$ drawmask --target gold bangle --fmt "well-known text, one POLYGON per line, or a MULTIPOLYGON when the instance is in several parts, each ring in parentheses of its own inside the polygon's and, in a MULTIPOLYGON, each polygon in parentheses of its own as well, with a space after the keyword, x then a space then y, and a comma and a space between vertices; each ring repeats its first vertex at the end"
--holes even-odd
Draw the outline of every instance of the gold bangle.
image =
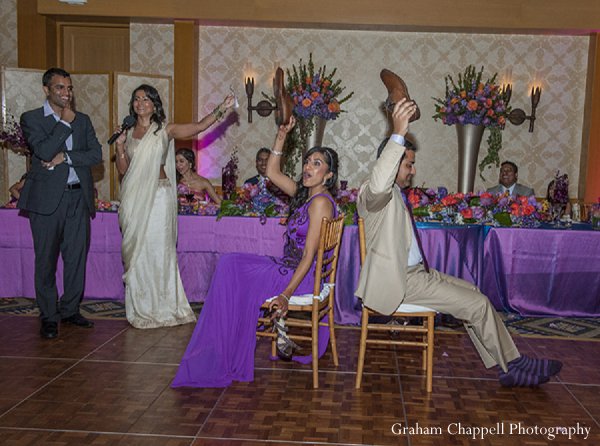
POLYGON ((289 305, 289 300, 290 300, 288 296, 282 293, 280 293, 279 296, 284 298, 289 305))

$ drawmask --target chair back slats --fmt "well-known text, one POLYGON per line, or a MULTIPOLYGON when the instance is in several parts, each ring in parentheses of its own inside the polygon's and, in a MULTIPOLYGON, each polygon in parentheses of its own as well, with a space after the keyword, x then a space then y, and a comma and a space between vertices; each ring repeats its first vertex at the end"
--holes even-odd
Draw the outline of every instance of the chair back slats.
MULTIPOLYGON (((332 283, 335 282, 337 267, 337 262, 339 255, 339 251, 343 229, 344 215, 340 214, 337 218, 331 219, 323 218, 320 230, 321 237, 317 254, 316 265, 316 274, 314 286, 314 295, 319 295, 321 290, 322 284, 325 281, 332 283)), ((333 299, 332 294, 329 299, 333 299)), ((332 293, 336 292, 332 289, 332 293)))

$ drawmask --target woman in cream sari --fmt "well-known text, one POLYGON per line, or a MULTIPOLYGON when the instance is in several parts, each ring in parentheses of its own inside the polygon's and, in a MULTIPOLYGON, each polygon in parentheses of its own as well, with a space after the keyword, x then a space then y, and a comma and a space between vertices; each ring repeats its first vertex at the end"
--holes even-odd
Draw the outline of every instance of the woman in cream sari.
POLYGON ((124 132, 116 141, 116 164, 118 172, 123 175, 120 198, 119 219, 122 235, 122 255, 125 273, 123 277, 126 289, 126 315, 130 324, 137 328, 150 328, 179 325, 196 321, 195 316, 189 304, 182 284, 177 261, 176 245, 177 239, 177 202, 174 139, 188 139, 205 130, 224 116, 226 110, 234 104, 234 96, 229 96, 212 112, 197 123, 183 124, 166 124, 162 102, 156 89, 148 85, 140 85, 132 94, 129 110, 131 116, 136 117, 136 123, 130 132, 124 132))

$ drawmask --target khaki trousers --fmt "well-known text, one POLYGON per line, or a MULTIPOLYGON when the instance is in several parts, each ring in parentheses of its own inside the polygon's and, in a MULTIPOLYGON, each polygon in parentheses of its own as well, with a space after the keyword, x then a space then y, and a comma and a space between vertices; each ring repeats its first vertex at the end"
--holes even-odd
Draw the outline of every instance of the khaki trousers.
POLYGON ((508 362, 517 359, 520 355, 502 320, 498 315, 486 296, 481 293, 476 286, 466 281, 444 274, 432 269, 427 273, 421 265, 407 269, 407 285, 405 298, 403 303, 422 305, 433 309, 441 313, 449 314, 458 319, 462 320, 467 331, 486 368, 498 365, 506 372, 508 362))

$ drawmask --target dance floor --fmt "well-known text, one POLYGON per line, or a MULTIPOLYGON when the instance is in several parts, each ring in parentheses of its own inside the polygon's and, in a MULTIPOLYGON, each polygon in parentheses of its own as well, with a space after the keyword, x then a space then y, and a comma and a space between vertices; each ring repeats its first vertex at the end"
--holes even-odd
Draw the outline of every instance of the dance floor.
POLYGON ((134 445, 155 446, 336 444, 341 445, 442 445, 457 444, 532 445, 600 444, 600 342, 516 336, 516 342, 523 354, 560 358, 566 364, 560 375, 539 389, 504 389, 499 386, 494 371, 484 369, 466 335, 441 332, 436 333, 433 394, 424 392, 425 380, 419 368, 418 356, 414 351, 374 348, 368 351, 362 390, 354 390, 359 331, 349 326, 337 330, 340 359, 339 367, 334 367, 329 351, 320 362, 320 389, 313 391, 309 366, 268 360, 269 344, 259 340, 254 383, 238 383, 226 389, 171 389, 169 385, 193 329, 193 325, 144 331, 133 329, 123 320, 97 319, 93 330, 61 325, 59 340, 45 341, 38 336, 39 321, 34 317, 0 314, 0 445, 134 445), (585 440, 585 429, 592 429, 585 440))

